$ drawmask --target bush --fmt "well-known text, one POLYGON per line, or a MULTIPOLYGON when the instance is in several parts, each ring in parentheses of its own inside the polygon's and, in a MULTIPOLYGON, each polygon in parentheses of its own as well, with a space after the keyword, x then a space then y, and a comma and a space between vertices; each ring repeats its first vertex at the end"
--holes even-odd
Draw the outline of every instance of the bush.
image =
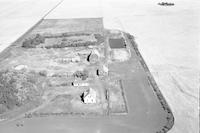
POLYGON ((31 37, 27 39, 26 38, 22 45, 22 47, 29 48, 34 48, 38 45, 45 42, 45 38, 39 34, 37 34, 33 37, 31 37))
POLYGON ((43 70, 39 72, 39 75, 46 77, 47 75, 47 71, 45 70, 43 70))
POLYGON ((95 38, 96 39, 98 44, 100 44, 104 42, 104 37, 100 34, 94 34, 95 38))
POLYGON ((82 80, 86 80, 87 79, 89 75, 87 70, 83 70, 85 71, 77 71, 72 75, 76 78, 81 78, 82 80))
POLYGON ((41 76, 38 74, 34 72, 26 72, 11 70, 5 70, 0 72, 0 104, 2 107, 6 107, 6 109, 11 110, 24 104, 25 103, 36 101, 37 101, 40 96, 42 90, 39 88, 37 87, 40 87, 42 83, 41 80, 41 76))

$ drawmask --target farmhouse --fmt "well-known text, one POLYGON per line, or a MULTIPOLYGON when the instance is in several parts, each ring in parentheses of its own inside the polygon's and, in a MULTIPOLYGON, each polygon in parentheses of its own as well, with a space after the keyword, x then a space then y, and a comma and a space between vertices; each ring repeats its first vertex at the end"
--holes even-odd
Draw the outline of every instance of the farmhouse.
POLYGON ((83 102, 86 104, 93 104, 97 102, 96 97, 97 99, 97 94, 95 90, 91 88, 88 89, 88 90, 83 93, 83 102))

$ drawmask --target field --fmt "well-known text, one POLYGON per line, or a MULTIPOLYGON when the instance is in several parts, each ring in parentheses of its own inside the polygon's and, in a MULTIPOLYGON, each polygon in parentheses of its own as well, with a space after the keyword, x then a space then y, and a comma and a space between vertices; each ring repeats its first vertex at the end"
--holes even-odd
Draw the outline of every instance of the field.
MULTIPOLYGON (((93 129, 90 123, 97 124, 100 122, 106 131, 119 132, 116 127, 123 123, 122 129, 128 132, 136 131, 145 132, 167 132, 173 125, 173 116, 169 107, 158 88, 145 63, 138 50, 133 36, 121 31, 114 32, 103 28, 103 23, 101 19, 95 19, 52 20, 44 20, 40 23, 32 30, 7 49, 1 53, 0 64, 1 72, 9 78, 9 73, 22 73, 18 79, 14 80, 14 85, 10 87, 15 92, 11 94, 16 97, 19 103, 13 104, 11 108, 7 106, 7 103, 2 102, 2 107, 8 107, 0 114, 2 125, 8 122, 14 122, 18 120, 31 121, 37 119, 46 119, 54 117, 54 123, 58 119, 63 120, 69 124, 71 119, 73 122, 74 130, 79 130, 83 125, 88 129, 93 129), (29 79, 31 75, 31 84, 26 85, 20 80, 23 75, 29 79), (32 96, 37 95, 38 98, 34 99, 26 98, 21 102, 18 100, 29 94, 32 96), (117 41, 108 41, 114 37, 117 41), (35 93, 30 93, 33 89, 35 93), (108 123, 113 126, 108 127, 108 123), (65 120, 64 116, 69 119, 65 120), (147 125, 147 128, 142 128, 147 125), (22 86, 17 85, 22 84, 22 86)), ((13 81, 6 77, 6 83, 13 81)), ((5 89, 7 84, 2 87, 5 89)), ((24 82, 29 84, 28 80, 24 82)), ((52 122, 48 121, 49 125, 52 122)))

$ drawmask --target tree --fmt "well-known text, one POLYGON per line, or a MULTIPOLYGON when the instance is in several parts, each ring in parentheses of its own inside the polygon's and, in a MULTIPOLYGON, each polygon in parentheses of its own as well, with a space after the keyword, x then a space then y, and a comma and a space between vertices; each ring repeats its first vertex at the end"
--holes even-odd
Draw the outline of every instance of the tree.
POLYGON ((9 109, 11 109, 15 107, 15 106, 19 106, 20 104, 18 100, 17 99, 16 93, 19 91, 16 89, 16 80, 13 78, 12 73, 7 72, 9 71, 3 71, 5 72, 0 72, 0 104, 1 104, 8 108, 9 109))
POLYGON ((36 35, 27 39, 25 39, 22 45, 22 47, 29 48, 34 48, 38 45, 45 42, 45 38, 39 34, 36 34, 36 35))
POLYGON ((73 75, 75 76, 73 77, 80 78, 83 80, 86 80, 88 78, 88 74, 89 75, 87 70, 82 70, 84 71, 76 71, 73 75))

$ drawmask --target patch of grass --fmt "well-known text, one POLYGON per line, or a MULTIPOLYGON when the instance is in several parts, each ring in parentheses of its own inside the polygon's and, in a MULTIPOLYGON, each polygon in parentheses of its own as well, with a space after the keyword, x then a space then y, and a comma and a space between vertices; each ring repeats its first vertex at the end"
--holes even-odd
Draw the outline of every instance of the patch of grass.
POLYGON ((102 43, 103 41, 104 43, 104 37, 100 34, 94 34, 94 40, 90 40, 92 39, 90 38, 92 34, 84 33, 75 34, 71 34, 64 33, 58 37, 64 37, 61 41, 61 42, 50 45, 45 46, 45 48, 49 49, 52 48, 58 48, 73 47, 84 47, 92 45, 97 45, 102 43), (67 38, 65 37, 74 37, 73 39, 67 38))

